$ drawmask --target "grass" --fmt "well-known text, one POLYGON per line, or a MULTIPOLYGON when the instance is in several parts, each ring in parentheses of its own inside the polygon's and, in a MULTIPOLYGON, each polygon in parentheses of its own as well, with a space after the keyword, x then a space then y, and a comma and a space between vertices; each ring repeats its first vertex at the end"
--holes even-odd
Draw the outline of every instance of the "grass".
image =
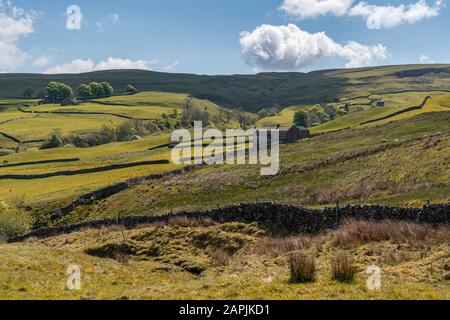
POLYGON ((65 106, 63 107, 59 105, 42 105, 25 109, 26 110, 34 111, 65 112, 91 112, 112 113, 140 119, 155 119, 161 117, 162 114, 170 115, 174 114, 174 110, 178 110, 178 113, 181 113, 180 108, 159 106, 140 106, 108 105, 104 105, 92 103, 84 103, 77 106, 65 106))
MULTIPOLYGON (((254 201, 275 201, 316 207, 329 205, 334 206, 337 198, 342 204, 353 203, 417 206, 423 206, 428 200, 432 202, 441 202, 450 200, 449 170, 450 140, 448 125, 450 112, 424 114, 412 119, 407 119, 383 125, 344 131, 298 142, 281 148, 281 170, 278 175, 269 177, 260 177, 258 166, 212 166, 178 176, 170 177, 162 181, 154 181, 135 186, 108 199, 100 206, 82 208, 82 217, 92 219, 116 215, 116 208, 122 208, 123 214, 157 214, 188 209, 203 209, 235 203, 254 201), (433 135, 440 131, 441 135, 433 135)), ((73 213, 72 218, 76 219, 77 213, 73 213)))
POLYGON ((334 233, 334 244, 341 246, 351 245, 357 243, 361 244, 373 242, 390 241, 395 243, 445 243, 449 236, 447 227, 440 227, 434 228, 428 225, 422 225, 413 223, 385 221, 379 222, 355 221, 346 221, 342 227, 334 233))
MULTIPOLYGON (((53 114, 24 113, 19 111, 17 107, 10 106, 1 108, 0 117, 0 131, 7 133, 23 141, 27 140, 46 139, 56 130, 63 134, 74 133, 81 134, 99 131, 103 125, 111 126, 115 126, 127 120, 122 118, 111 115, 99 115, 53 114)), ((75 106, 64 106, 50 104, 23 108, 25 110, 31 111, 60 112, 95 112, 112 113, 136 118, 151 119, 159 118, 162 114, 171 115, 176 110, 180 113, 187 95, 183 94, 154 92, 143 92, 135 95, 118 96, 104 99, 96 100, 105 103, 111 103, 114 105, 105 105, 94 103, 85 103, 75 106)))
POLYGON ((32 105, 36 104, 39 100, 40 99, 30 99, 4 98, 0 98, 0 108, 2 104, 3 105, 14 105, 19 104, 28 105, 32 105))
POLYGON ((23 234, 31 230, 32 224, 32 219, 31 215, 24 210, 13 205, 5 202, 0 202, 0 241, 7 240, 15 236, 23 234))
POLYGON ((77 133, 81 134, 99 130, 104 125, 109 125, 116 126, 125 121, 125 119, 118 118, 113 116, 105 115, 100 116, 96 115, 66 115, 44 114, 25 114, 17 112, 13 112, 5 116, 2 120, 10 118, 15 120, 0 126, 0 130, 16 137, 23 141, 27 140, 46 139, 56 130, 64 134, 73 133, 77 133))
POLYGON ((334 245, 334 232, 313 236, 311 246, 301 247, 316 260, 316 282, 295 284, 290 282, 290 272, 288 258, 291 253, 258 253, 255 249, 260 241, 267 241, 269 230, 253 223, 209 224, 171 222, 167 225, 148 225, 132 230, 107 229, 89 230, 42 240, 35 240, 20 244, 0 244, 2 255, 0 262, 0 298, 5 299, 209 299, 288 299, 292 300, 319 299, 448 299, 450 292, 445 276, 446 265, 450 252, 446 243, 432 244, 410 241, 399 246, 388 241, 374 241, 364 244, 355 243, 351 249, 334 245), (347 255, 353 259, 357 271, 353 283, 342 283, 332 280, 329 260, 339 253, 347 255), (380 291, 369 291, 366 286, 366 268, 374 263, 382 269, 382 287, 380 291), (81 291, 66 290, 67 267, 74 264, 81 266, 81 291), (114 253, 114 246, 122 245, 124 237, 130 248, 128 262, 117 261, 114 253), (226 265, 216 265, 212 259, 216 249, 230 250, 234 250, 226 265), (199 265, 203 270, 200 276, 196 275, 199 265))
POLYGON ((291 275, 290 280, 291 283, 301 283, 314 282, 316 274, 316 269, 315 258, 311 256, 308 256, 304 254, 296 253, 292 253, 289 258, 289 266, 291 275))
POLYGON ((357 270, 353 263, 353 260, 349 256, 341 254, 331 258, 330 262, 332 275, 332 279, 341 282, 346 282, 346 283, 354 281, 355 275, 357 272, 357 270))
MULTIPOLYGON (((414 92, 410 93, 403 93, 396 95, 390 95, 382 96, 387 106, 383 107, 376 107, 348 114, 333 121, 323 124, 312 129, 312 133, 319 133, 353 127, 358 127, 361 123, 386 116, 395 112, 403 110, 409 107, 419 105, 429 93, 423 93, 414 92)), ((430 112, 448 111, 450 109, 444 106, 445 102, 450 101, 450 95, 442 92, 431 93, 432 99, 420 110, 416 110, 396 116, 392 118, 365 125, 366 126, 371 126, 384 124, 390 122, 413 117, 423 113, 430 112)))
MULTIPOLYGON (((80 158, 80 161, 64 163, 57 163, 0 168, 0 174, 35 174, 58 171, 73 170, 98 167, 113 164, 162 159, 170 159, 170 149, 159 149, 152 151, 148 151, 149 148, 169 142, 169 137, 166 133, 141 139, 137 141, 113 143, 96 147, 81 149, 72 147, 46 150, 31 150, 1 158, 11 164, 32 161, 38 161, 56 159, 80 158)), ((28 203, 42 202, 62 199, 70 199, 94 189, 134 177, 169 171, 179 167, 172 164, 151 165, 126 169, 122 169, 111 172, 105 172, 69 177, 56 177, 31 181, 21 180, 8 180, 2 181, 2 187, 0 191, 0 199, 6 199, 22 198, 28 203)))
MULTIPOLYGON (((330 131, 359 126, 366 121, 383 117, 398 111, 400 111, 412 106, 420 105, 426 96, 431 95, 433 99, 427 103, 423 109, 410 112, 392 118, 367 125, 372 126, 407 118, 412 117, 425 112, 448 111, 450 104, 450 94, 443 92, 436 91, 434 92, 406 92, 402 93, 381 95, 373 94, 370 98, 381 98, 385 103, 385 107, 376 107, 374 103, 370 106, 365 105, 371 102, 369 97, 353 99, 350 101, 351 105, 349 111, 333 120, 325 122, 318 126, 311 128, 311 133, 322 133, 330 131)), ((289 126, 294 125, 293 119, 295 113, 301 110, 309 111, 315 113, 315 109, 320 110, 320 106, 302 105, 298 106, 291 106, 282 110, 278 115, 264 118, 257 122, 257 127, 274 126, 278 125, 285 126, 289 126)), ((330 103, 326 106, 338 110, 343 109, 343 103, 330 103)))
POLYGON ((139 93, 131 95, 115 96, 107 98, 94 100, 99 102, 115 104, 121 105, 136 106, 156 106, 168 108, 182 108, 185 101, 187 97, 187 94, 181 94, 166 92, 139 92, 139 93))

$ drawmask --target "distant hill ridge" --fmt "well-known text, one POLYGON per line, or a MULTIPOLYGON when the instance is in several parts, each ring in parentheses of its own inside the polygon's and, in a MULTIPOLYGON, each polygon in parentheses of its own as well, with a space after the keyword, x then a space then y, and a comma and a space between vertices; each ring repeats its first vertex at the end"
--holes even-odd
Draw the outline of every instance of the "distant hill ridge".
POLYGON ((340 99, 355 96, 361 93, 372 93, 379 88, 384 93, 389 92, 391 84, 393 91, 398 90, 399 84, 403 90, 427 90, 446 89, 450 87, 450 65, 416 65, 388 66, 354 69, 341 69, 314 71, 309 73, 293 72, 269 72, 250 75, 201 75, 177 73, 167 73, 139 70, 111 70, 77 74, 48 75, 44 74, 0 74, 0 98, 20 98, 25 89, 30 88, 38 90, 43 90, 49 81, 59 81, 64 82, 75 88, 80 84, 95 81, 108 81, 114 86, 116 94, 121 94, 130 83, 142 91, 160 91, 191 94, 198 98, 207 99, 224 107, 241 109, 255 112, 262 108, 275 106, 284 107, 292 105, 325 102, 330 102, 340 99))

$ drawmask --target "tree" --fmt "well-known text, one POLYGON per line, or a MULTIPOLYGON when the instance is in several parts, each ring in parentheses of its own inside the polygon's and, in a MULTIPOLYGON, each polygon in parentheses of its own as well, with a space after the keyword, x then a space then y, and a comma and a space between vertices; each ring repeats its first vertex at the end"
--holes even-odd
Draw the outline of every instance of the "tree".
POLYGON ((297 126, 308 127, 309 127, 309 114, 305 111, 302 110, 295 113, 294 118, 294 122, 297 126))
POLYGON ((68 98, 72 98, 73 96, 73 90, 67 85, 63 83, 60 83, 59 89, 59 93, 58 97, 61 101, 66 99, 68 98))
POLYGON ((90 88, 92 93, 92 97, 94 97, 96 98, 104 96, 105 93, 104 92, 103 86, 99 83, 95 82, 91 82, 89 85, 90 88))
POLYGON ((23 95, 24 98, 33 98, 33 97, 35 94, 35 90, 32 88, 26 88, 28 89, 24 90, 23 95))
POLYGON ((137 89, 133 86, 131 85, 127 85, 126 90, 127 93, 137 93, 137 89))
POLYGON ((100 85, 101 85, 103 89, 104 95, 108 97, 113 95, 114 91, 114 90, 110 83, 105 81, 103 82, 101 82, 100 85))
POLYGON ((83 99, 88 99, 92 97, 92 91, 90 86, 85 84, 81 84, 77 89, 78 97, 82 98, 83 99))
POLYGON ((71 88, 67 85, 63 83, 53 81, 47 84, 46 90, 48 95, 48 100, 54 103, 58 101, 62 101, 65 99, 70 98, 73 96, 73 92, 71 88))
POLYGON ((46 141, 41 147, 41 149, 46 149, 59 148, 63 146, 62 140, 61 139, 59 135, 59 133, 55 133, 51 136, 50 140, 46 141))

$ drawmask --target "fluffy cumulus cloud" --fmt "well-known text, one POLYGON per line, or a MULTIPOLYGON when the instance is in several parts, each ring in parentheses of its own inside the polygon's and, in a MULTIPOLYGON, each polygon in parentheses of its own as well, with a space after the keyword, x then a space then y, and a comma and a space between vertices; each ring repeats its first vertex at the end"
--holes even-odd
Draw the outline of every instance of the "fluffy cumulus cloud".
POLYGON ((302 19, 313 18, 324 15, 345 16, 358 16, 364 18, 369 29, 377 29, 390 28, 405 24, 413 24, 425 19, 434 17, 438 15, 443 6, 443 0, 437 0, 433 5, 429 5, 425 0, 419 0, 418 2, 409 4, 401 4, 397 6, 387 5, 375 5, 364 2, 360 2, 352 7, 353 0, 284 0, 279 9, 289 15, 302 19))
POLYGON ((7 43, 0 41, 0 70, 4 71, 8 70, 12 70, 18 67, 23 64, 27 57, 27 54, 21 51, 16 45, 7 43))
POLYGON ((353 0, 284 0, 282 4, 278 9, 290 15, 294 16, 300 19, 313 18, 318 16, 332 14, 330 15, 341 16, 345 15, 348 11, 352 4, 353 0))
POLYGON ((42 67, 46 66, 50 63, 51 59, 51 58, 44 55, 36 59, 33 64, 36 67, 42 67))
POLYGON ((27 54, 21 51, 17 44, 19 38, 26 36, 34 32, 34 25, 36 18, 40 15, 36 12, 31 10, 27 11, 15 6, 9 1, 0 0, 0 70, 9 70, 17 68, 25 61, 28 56, 27 54))
POLYGON ((113 58, 111 57, 106 60, 102 61, 95 66, 95 70, 99 70, 122 69, 136 69, 151 70, 154 63, 155 65, 155 61, 139 60, 124 59, 118 58, 113 58))
POLYGON ((87 72, 104 70, 119 69, 136 69, 151 70, 153 65, 156 63, 154 60, 150 61, 144 60, 136 60, 116 58, 111 57, 96 64, 95 64, 92 59, 78 59, 71 62, 53 67, 45 71, 45 73, 50 74, 82 73, 87 72))
POLYGON ((279 71, 298 70, 310 66, 320 59, 327 58, 338 57, 343 58, 346 62, 346 67, 358 67, 370 65, 377 61, 387 58, 387 49, 383 46, 379 44, 374 46, 363 45, 353 41, 343 44, 337 43, 323 32, 315 33, 310 33, 302 30, 297 26, 293 24, 289 24, 286 26, 261 25, 251 32, 242 32, 240 38, 241 49, 243 58, 247 64, 256 70, 270 70, 279 71))
POLYGON ((69 63, 64 64, 53 67, 45 71, 46 74, 70 74, 88 72, 93 71, 95 65, 93 61, 90 59, 85 60, 81 59, 77 59, 75 60, 74 60, 69 63))
POLYGON ((428 5, 425 0, 421 0, 415 3, 406 5, 402 4, 398 6, 386 5, 387 6, 371 5, 364 2, 360 2, 349 11, 349 16, 359 16, 365 18, 368 29, 383 29, 390 28, 405 24, 413 24, 421 20, 438 16, 443 4, 441 0, 436 1, 432 6, 428 5))
POLYGON ((83 17, 81 10, 81 8, 77 5, 71 5, 67 7, 66 12, 67 19, 66 22, 66 28, 69 30, 80 30, 82 25, 83 17))

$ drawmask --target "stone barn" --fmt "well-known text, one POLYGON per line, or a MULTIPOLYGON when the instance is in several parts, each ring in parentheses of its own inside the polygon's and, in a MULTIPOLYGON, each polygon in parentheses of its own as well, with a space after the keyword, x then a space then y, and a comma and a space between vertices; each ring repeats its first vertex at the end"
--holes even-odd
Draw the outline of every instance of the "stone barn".
POLYGON ((385 102, 382 100, 378 100, 376 103, 377 107, 385 107, 385 102))
POLYGON ((280 143, 283 144, 293 143, 299 140, 304 139, 310 137, 310 132, 308 128, 297 126, 293 126, 291 127, 273 127, 259 128, 256 130, 272 130, 276 129, 280 131, 279 132, 280 143))

